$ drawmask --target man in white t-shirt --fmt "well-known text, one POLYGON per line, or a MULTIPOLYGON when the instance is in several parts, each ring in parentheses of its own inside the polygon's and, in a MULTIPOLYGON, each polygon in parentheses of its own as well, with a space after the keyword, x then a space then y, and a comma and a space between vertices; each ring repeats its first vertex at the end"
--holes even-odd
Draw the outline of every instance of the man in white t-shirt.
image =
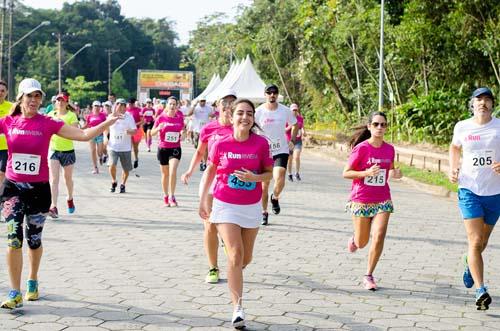
MULTIPOLYGON (((291 110, 277 101, 279 94, 279 90, 276 85, 272 84, 265 87, 265 92, 266 102, 256 109, 255 117, 255 121, 261 128, 268 139, 270 148, 274 161, 273 173, 274 187, 270 199, 272 206, 272 210, 274 214, 280 214, 280 208, 279 199, 285 185, 285 177, 289 154, 289 151, 295 143, 296 136, 298 131, 297 120, 291 110), (287 142, 286 133, 286 124, 292 125, 291 138, 290 144, 287 142)), ((262 199, 263 214, 262 225, 268 225, 268 194, 270 181, 262 183, 263 194, 262 199)))
MULTIPOLYGON (((202 127, 206 125, 210 120, 210 116, 212 115, 213 111, 212 107, 206 104, 206 99, 203 97, 197 101, 189 111, 186 116, 192 116, 192 121, 193 143, 196 150, 198 146, 199 137, 202 127)), ((200 170, 203 171, 206 169, 206 155, 201 162, 200 166, 200 170)))
POLYGON ((455 126, 452 141, 449 152, 450 160, 450 172, 449 177, 451 182, 458 182, 459 186, 458 196, 459 202, 459 207, 463 217, 468 239, 468 253, 463 256, 465 268, 463 275, 463 281, 466 288, 476 287, 476 305, 478 310, 487 310, 492 300, 484 284, 484 267, 482 253, 485 249, 492 231, 500 216, 500 119, 493 117, 494 95, 489 88, 483 87, 475 90, 472 94, 470 102, 470 107, 473 114, 472 118, 458 122, 455 126), (460 162, 461 151, 463 160, 460 162))
MULTIPOLYGON (((123 117, 108 128, 109 135, 109 139, 107 142, 107 146, 109 158, 109 172, 112 179, 111 192, 115 192, 117 187, 116 174, 116 166, 119 159, 122 167, 122 172, 120 189, 120 193, 125 193, 125 187, 130 171, 133 169, 131 156, 132 146, 131 136, 135 134, 137 129, 135 121, 131 114, 125 111, 127 103, 125 99, 116 99, 116 102, 114 112, 123 117)), ((103 137, 107 137, 106 133, 103 137)))

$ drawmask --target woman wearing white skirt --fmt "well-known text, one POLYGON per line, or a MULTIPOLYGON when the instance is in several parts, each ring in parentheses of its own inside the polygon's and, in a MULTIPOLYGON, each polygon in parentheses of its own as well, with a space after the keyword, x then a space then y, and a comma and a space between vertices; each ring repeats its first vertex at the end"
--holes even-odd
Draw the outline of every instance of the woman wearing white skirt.
POLYGON ((203 219, 209 218, 210 222, 216 224, 218 233, 222 238, 226 246, 228 255, 228 284, 234 309, 232 319, 232 323, 235 328, 243 328, 245 324, 245 318, 242 306, 243 268, 251 262, 254 244, 258 231, 261 215, 261 207, 260 202, 262 194, 261 181, 271 180, 273 163, 267 140, 251 131, 257 126, 254 121, 255 109, 252 102, 242 98, 234 103, 232 119, 233 127, 233 134, 215 142, 209 154, 209 162, 206 172, 206 181, 203 185, 199 211, 200 215, 203 219), (215 177, 216 179, 213 195, 213 205, 211 209, 208 199, 209 188, 215 177))

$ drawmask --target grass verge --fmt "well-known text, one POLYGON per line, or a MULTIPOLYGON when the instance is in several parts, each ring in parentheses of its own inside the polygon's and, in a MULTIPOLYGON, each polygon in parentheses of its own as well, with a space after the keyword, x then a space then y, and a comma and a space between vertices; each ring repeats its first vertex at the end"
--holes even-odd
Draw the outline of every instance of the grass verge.
POLYGON ((457 192, 458 188, 457 184, 450 183, 447 176, 441 172, 436 172, 424 169, 420 169, 400 163, 396 163, 396 166, 402 170, 403 175, 410 178, 423 183, 433 185, 437 185, 445 188, 453 192, 457 192))

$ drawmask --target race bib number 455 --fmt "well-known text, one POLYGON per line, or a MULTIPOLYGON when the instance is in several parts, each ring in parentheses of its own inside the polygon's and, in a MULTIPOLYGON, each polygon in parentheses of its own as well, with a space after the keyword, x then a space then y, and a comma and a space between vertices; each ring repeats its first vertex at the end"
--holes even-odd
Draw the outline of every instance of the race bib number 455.
POLYGON ((368 186, 385 186, 386 182, 386 176, 387 170, 385 169, 380 169, 377 175, 375 176, 368 176, 364 178, 364 184, 368 186))
POLYGON ((250 191, 255 189, 256 187, 256 182, 245 182, 238 179, 235 175, 231 174, 228 178, 228 186, 233 189, 247 190, 250 191))
POLYGON ((12 166, 13 172, 17 174, 34 175, 38 175, 39 173, 41 160, 41 156, 37 155, 17 153, 12 153, 12 166))

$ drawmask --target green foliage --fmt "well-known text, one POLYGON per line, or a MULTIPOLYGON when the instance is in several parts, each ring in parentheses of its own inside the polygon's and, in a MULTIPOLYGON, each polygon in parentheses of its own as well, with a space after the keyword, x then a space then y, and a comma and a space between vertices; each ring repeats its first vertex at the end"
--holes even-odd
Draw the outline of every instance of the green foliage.
POLYGON ((396 166, 402 170, 403 176, 407 177, 426 184, 435 185, 443 187, 452 192, 458 192, 458 185, 455 183, 451 183, 448 178, 447 175, 442 172, 431 171, 426 169, 420 169, 400 163, 397 163, 396 166))
POLYGON ((124 78, 121 72, 119 71, 112 74, 111 91, 119 98, 123 98, 127 99, 131 96, 133 95, 126 88, 126 83, 124 78))
POLYGON ((73 79, 71 78, 66 78, 65 85, 66 89, 70 95, 73 102, 78 102, 83 105, 92 103, 92 101, 102 99, 102 97, 106 96, 106 92, 95 90, 102 83, 98 81, 86 81, 85 76, 78 76, 73 79))

